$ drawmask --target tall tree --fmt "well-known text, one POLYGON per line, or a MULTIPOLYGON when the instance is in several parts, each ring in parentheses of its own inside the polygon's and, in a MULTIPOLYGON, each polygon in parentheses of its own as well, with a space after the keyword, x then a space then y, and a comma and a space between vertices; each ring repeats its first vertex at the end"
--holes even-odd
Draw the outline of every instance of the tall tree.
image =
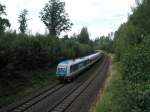
POLYGON ((27 28, 27 21, 30 19, 27 18, 28 12, 29 11, 25 9, 23 10, 22 11, 19 16, 18 19, 19 24, 20 24, 19 28, 20 32, 24 34, 26 32, 27 28))
POLYGON ((90 40, 89 37, 89 35, 87 27, 83 27, 81 30, 81 31, 78 37, 80 43, 88 44, 90 40))
POLYGON ((67 31, 70 30, 72 25, 73 25, 70 21, 69 17, 68 19, 68 14, 66 12, 64 6, 65 8, 65 4, 64 2, 60 2, 60 0, 50 0, 45 6, 40 13, 40 17, 44 24, 45 24, 49 31, 50 35, 55 36, 61 35, 59 34, 63 31, 67 31))
POLYGON ((8 19, 2 18, 1 15, 6 15, 5 9, 7 8, 5 6, 0 4, 0 34, 1 34, 5 31, 6 27, 10 27, 11 26, 8 19))

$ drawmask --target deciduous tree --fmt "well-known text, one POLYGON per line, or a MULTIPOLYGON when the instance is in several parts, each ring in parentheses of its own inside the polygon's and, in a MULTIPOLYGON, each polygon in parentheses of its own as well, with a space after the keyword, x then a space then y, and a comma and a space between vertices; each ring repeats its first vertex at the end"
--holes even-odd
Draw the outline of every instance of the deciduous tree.
POLYGON ((71 29, 72 23, 71 24, 69 17, 68 19, 68 14, 66 12, 64 6, 65 8, 65 3, 58 0, 51 0, 47 3, 46 3, 45 7, 43 9, 40 13, 40 17, 44 24, 45 24, 49 31, 50 35, 55 36, 61 35, 59 34, 63 31, 67 31, 71 29))
POLYGON ((18 19, 19 24, 20 24, 19 28, 20 32, 24 34, 26 32, 27 28, 27 21, 30 19, 27 18, 28 12, 29 11, 25 9, 23 10, 22 11, 19 16, 18 19))
POLYGON ((5 9, 7 8, 5 6, 0 4, 0 34, 1 34, 5 31, 6 27, 10 27, 11 26, 8 19, 2 18, 1 15, 6 15, 5 9))
POLYGON ((78 37, 80 43, 88 44, 90 40, 89 37, 89 33, 87 27, 83 27, 81 30, 81 31, 78 37))

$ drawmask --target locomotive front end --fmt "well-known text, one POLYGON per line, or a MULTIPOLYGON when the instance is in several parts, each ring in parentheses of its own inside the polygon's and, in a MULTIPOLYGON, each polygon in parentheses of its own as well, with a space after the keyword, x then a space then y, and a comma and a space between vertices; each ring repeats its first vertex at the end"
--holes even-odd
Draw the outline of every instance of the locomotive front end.
POLYGON ((64 80, 65 76, 66 78, 67 72, 67 65, 65 64, 59 64, 57 68, 56 75, 57 78, 61 80, 64 80))

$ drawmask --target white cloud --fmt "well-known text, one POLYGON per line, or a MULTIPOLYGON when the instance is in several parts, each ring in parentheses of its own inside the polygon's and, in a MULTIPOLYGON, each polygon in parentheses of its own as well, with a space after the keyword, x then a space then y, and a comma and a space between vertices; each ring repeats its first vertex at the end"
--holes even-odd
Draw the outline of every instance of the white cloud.
POLYGON ((65 0, 66 2, 66 8, 69 13, 71 17, 71 21, 72 19, 74 23, 78 23, 73 26, 73 29, 77 29, 75 27, 80 26, 77 28, 81 28, 83 26, 87 26, 89 30, 91 33, 91 35, 93 38, 98 36, 101 35, 106 35, 110 32, 117 30, 117 29, 121 23, 126 21, 127 19, 128 13, 132 12, 130 7, 134 4, 134 0, 65 0))
MULTIPOLYGON (((83 26, 87 26, 91 35, 92 38, 96 37, 100 35, 107 35, 109 32, 117 30, 117 29, 121 23, 126 21, 127 19, 128 13, 131 13, 131 9, 130 7, 134 5, 135 1, 136 0, 62 0, 66 2, 66 10, 69 14, 69 16, 74 25, 71 32, 69 32, 69 34, 73 34, 75 32, 79 32, 80 30, 83 26)), ((39 14, 40 10, 44 7, 44 4, 49 1, 47 0, 1 0, 2 4, 6 5, 7 11, 8 16, 7 16, 10 21, 12 25, 12 29, 18 29, 18 25, 17 20, 19 14, 21 10, 25 8, 29 10, 29 18, 33 19, 28 22, 28 26, 29 30, 32 30, 32 33, 41 32, 39 33, 44 33, 45 29, 44 25, 39 18, 39 14)))

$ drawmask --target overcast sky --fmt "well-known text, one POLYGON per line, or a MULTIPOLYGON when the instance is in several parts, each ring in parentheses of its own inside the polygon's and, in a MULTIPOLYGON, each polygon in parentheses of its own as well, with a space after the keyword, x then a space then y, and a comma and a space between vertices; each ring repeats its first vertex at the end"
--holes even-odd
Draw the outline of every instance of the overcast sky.
MULTIPOLYGON (((93 39, 97 37, 102 35, 106 35, 110 32, 113 32, 117 30, 121 23, 126 22, 128 15, 131 14, 131 6, 135 6, 135 0, 63 0, 66 4, 66 11, 69 15, 70 20, 72 21, 74 25, 73 26, 71 31, 66 34, 72 35, 74 32, 79 33, 80 29, 84 26, 87 26, 91 36, 93 39)), ((22 9, 24 9, 24 8, 29 10, 29 13, 28 18, 32 18, 28 23, 28 28, 34 35, 36 32, 40 33, 44 33, 46 28, 39 18, 39 13, 44 6, 48 1, 49 0, 1 0, 0 3, 1 3, 6 6, 7 16, 11 23, 11 29, 15 29, 18 30, 18 21, 17 23, 18 16, 22 9)), ((64 34, 65 33, 61 34, 64 35, 64 34)))

